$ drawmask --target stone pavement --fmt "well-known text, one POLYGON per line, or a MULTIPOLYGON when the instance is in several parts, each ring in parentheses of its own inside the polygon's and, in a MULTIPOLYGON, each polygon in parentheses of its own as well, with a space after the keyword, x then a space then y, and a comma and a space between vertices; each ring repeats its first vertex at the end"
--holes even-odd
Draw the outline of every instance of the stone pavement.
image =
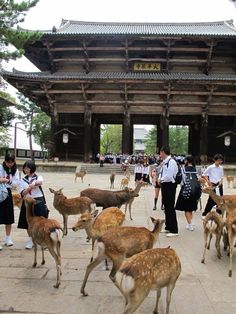
MULTIPOLYGON (((41 251, 38 255, 38 268, 32 268, 33 260, 33 250, 26 250, 24 246, 27 239, 26 232, 17 228, 15 222, 12 235, 15 245, 9 248, 4 247, 0 254, 0 313, 69 314, 121 314, 124 307, 124 298, 108 277, 108 272, 103 270, 104 264, 100 264, 90 275, 86 288, 90 296, 86 297, 80 296, 80 289, 85 270, 91 255, 91 243, 87 243, 85 239, 85 231, 74 232, 70 229, 76 220, 76 216, 69 216, 69 231, 67 236, 62 239, 62 270, 61 285, 58 289, 52 288, 56 278, 55 263, 48 251, 45 251, 46 264, 41 266, 41 251)), ((203 251, 203 236, 201 216, 201 210, 194 213, 195 230, 192 232, 185 229, 186 224, 183 212, 178 212, 179 232, 179 238, 166 238, 165 234, 161 234, 156 246, 161 247, 172 246, 177 252, 182 262, 182 272, 173 293, 170 310, 170 314, 230 314, 236 313, 236 257, 234 257, 233 278, 228 278, 228 266, 229 260, 224 251, 221 261, 217 257, 213 242, 210 250, 206 256, 206 264, 200 263, 203 251)), ((56 189, 63 187, 66 196, 76 196, 83 189, 89 186, 109 189, 109 175, 99 175, 89 174, 85 176, 84 183, 74 181, 74 175, 70 173, 56 173, 44 172, 44 189, 50 210, 50 216, 62 222, 62 218, 52 205, 53 195, 49 192, 48 187, 56 189)), ((162 210, 152 211, 153 199, 153 187, 142 188, 139 196, 133 204, 133 222, 127 217, 125 224, 132 225, 145 226, 151 229, 150 215, 162 218, 164 215, 162 210)), ((137 311, 137 314, 152 313, 155 303, 155 292, 151 292, 137 311)), ((159 306, 159 314, 165 313, 165 288, 163 290, 159 306)), ((117 175, 114 186, 119 189, 121 175, 117 175)), ((235 190, 225 187, 225 194, 234 194, 235 190)), ((0 225, 1 240, 4 235, 4 226, 0 225)), ((18 219, 19 210, 15 209, 16 223, 18 219)), ((207 195, 203 195, 202 203, 205 205, 207 195)), ((133 177, 131 177, 132 183, 133 187, 133 177)))

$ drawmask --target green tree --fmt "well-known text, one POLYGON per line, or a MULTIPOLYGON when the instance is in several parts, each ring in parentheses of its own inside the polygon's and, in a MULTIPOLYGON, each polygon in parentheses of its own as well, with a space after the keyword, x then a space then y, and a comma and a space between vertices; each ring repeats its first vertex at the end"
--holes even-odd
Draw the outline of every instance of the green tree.
POLYGON ((145 153, 152 155, 157 153, 157 127, 155 126, 151 129, 150 129, 148 133, 143 142, 144 142, 145 146, 145 153))
POLYGON ((101 133, 100 150, 101 154, 112 153, 117 154, 121 153, 122 149, 122 140, 121 136, 122 132, 122 125, 103 125, 101 129, 101 133))
POLYGON ((26 43, 39 38, 43 35, 39 32, 29 31, 23 31, 19 29, 15 29, 14 26, 24 21, 24 19, 26 12, 37 4, 39 0, 25 1, 4 0, 0 0, 0 60, 6 60, 15 59, 21 56, 24 52, 23 48, 26 43), (9 51, 9 44, 11 44, 18 49, 14 51, 9 51))
POLYGON ((52 119, 48 116, 43 112, 39 112, 34 116, 32 126, 32 134, 34 138, 36 143, 40 146, 43 153, 43 160, 45 160, 45 153, 47 149, 49 141, 50 141, 51 120, 52 119))
POLYGON ((40 113, 42 112, 40 108, 38 106, 23 95, 19 93, 18 94, 19 104, 15 107, 19 110, 20 114, 17 115, 17 118, 25 125, 26 131, 29 137, 29 141, 30 153, 31 159, 34 160, 33 147, 32 142, 33 144, 33 137, 32 139, 33 131, 33 120, 35 115, 40 113))
MULTIPOLYGON (((188 127, 186 126, 170 126, 169 129, 169 145, 171 149, 171 152, 175 154, 187 154, 188 152, 188 127)), ((156 148, 158 144, 157 141, 157 128, 153 127, 149 132, 144 141, 144 142, 146 146, 145 152, 148 154, 153 154, 157 153, 156 148)))
POLYGON ((3 155, 5 153, 6 149, 8 146, 10 141, 10 137, 6 128, 2 126, 0 126, 0 154, 3 155))

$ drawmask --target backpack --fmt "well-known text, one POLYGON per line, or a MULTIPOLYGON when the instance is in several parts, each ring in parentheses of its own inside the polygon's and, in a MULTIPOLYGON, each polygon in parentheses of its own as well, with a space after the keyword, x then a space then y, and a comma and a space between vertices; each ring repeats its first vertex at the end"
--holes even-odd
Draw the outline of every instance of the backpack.
MULTIPOLYGON (((179 163, 175 161, 176 162, 178 167, 178 171, 175 178, 175 182, 176 184, 180 184, 182 181, 182 171, 181 167, 179 163)), ((170 158, 166 165, 168 169, 170 159, 176 160, 174 158, 170 158)))
POLYGON ((5 184, 4 183, 0 183, 0 203, 4 201, 8 196, 8 191, 5 184))
POLYGON ((197 172, 188 172, 183 170, 185 174, 185 182, 182 188, 182 195, 184 199, 189 200, 198 200, 201 196, 201 186, 199 181, 198 180, 197 176, 197 172))

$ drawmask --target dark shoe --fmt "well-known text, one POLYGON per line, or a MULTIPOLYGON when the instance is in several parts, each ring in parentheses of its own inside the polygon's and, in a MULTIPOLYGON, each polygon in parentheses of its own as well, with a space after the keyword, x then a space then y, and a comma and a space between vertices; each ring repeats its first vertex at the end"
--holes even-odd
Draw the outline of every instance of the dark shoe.
POLYGON ((153 210, 156 210, 156 207, 154 207, 153 210))

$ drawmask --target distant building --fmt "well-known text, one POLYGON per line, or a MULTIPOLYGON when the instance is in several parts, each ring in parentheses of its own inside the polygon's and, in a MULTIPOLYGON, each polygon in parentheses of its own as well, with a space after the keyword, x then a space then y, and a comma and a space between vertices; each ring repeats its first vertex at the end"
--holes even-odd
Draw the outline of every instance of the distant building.
POLYGON ((135 154, 142 153, 144 152, 146 147, 144 141, 144 140, 148 133, 148 130, 144 127, 134 127, 134 152, 135 154))

